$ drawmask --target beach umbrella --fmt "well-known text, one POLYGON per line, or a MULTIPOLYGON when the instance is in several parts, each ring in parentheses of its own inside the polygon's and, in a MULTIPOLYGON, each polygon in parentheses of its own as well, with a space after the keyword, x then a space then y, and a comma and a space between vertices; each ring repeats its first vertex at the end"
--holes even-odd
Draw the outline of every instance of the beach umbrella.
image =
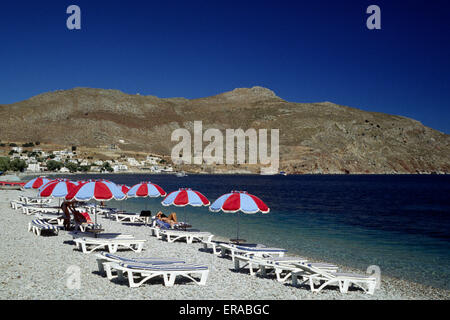
POLYGON ((71 190, 77 186, 75 183, 67 180, 56 180, 48 183, 41 188, 40 189, 39 195, 40 197, 44 197, 63 198, 67 196, 71 190))
POLYGON ((129 192, 130 187, 126 185, 122 184, 121 184, 116 185, 121 189, 123 193, 127 194, 128 190, 129 192))
POLYGON ((66 200, 70 201, 74 200, 83 202, 93 200, 100 201, 119 200, 123 200, 126 198, 126 194, 122 192, 121 188, 114 183, 109 181, 103 180, 98 180, 96 181, 92 181, 80 184, 73 189, 69 193, 65 198, 66 200))
MULTIPOLYGON (((145 181, 132 186, 128 191, 127 193, 127 197, 130 198, 143 198, 148 197, 153 198, 166 196, 167 193, 158 185, 153 183, 149 181, 145 181)), ((145 208, 147 209, 147 204, 146 202, 145 208)))
POLYGON ((60 204, 60 199, 65 197, 76 185, 75 182, 70 181, 66 179, 54 179, 56 180, 52 180, 46 184, 41 186, 38 190, 39 190, 39 196, 44 198, 49 197, 58 198, 58 207, 60 204))
POLYGON ((183 207, 188 205, 196 207, 203 206, 207 206, 211 203, 205 196, 198 191, 187 188, 181 188, 178 190, 170 193, 166 197, 161 203, 165 206, 173 205, 183 207))
POLYGON ((39 193, 40 192, 48 185, 52 183, 65 181, 69 181, 68 179, 60 178, 55 178, 57 179, 52 179, 50 180, 46 183, 42 185, 38 188, 39 193))
MULTIPOLYGON (((162 202, 162 206, 167 206, 174 205, 180 207, 185 207, 188 205, 196 207, 207 206, 211 203, 203 194, 198 191, 187 188, 181 188, 178 190, 170 193, 166 197, 162 202)), ((186 221, 186 213, 184 208, 184 215, 186 221)))
MULTIPOLYGON (((68 201, 72 201, 74 200, 82 202, 86 202, 92 200, 101 201, 118 200, 122 200, 126 199, 126 194, 122 192, 121 188, 114 183, 110 181, 104 180, 97 180, 80 184, 71 190, 65 198, 68 201)), ((97 223, 97 214, 94 208, 95 219, 95 223, 97 223)))
POLYGON ((40 177, 37 177, 27 182, 24 186, 25 189, 37 189, 43 185, 48 183, 51 180, 43 176, 40 177))
POLYGON ((166 192, 158 185, 150 182, 150 181, 146 182, 142 182, 133 186, 128 190, 127 195, 129 198, 138 197, 155 197, 166 196, 166 192))
MULTIPOLYGON (((255 196, 244 191, 230 191, 232 192, 223 195, 213 202, 209 208, 210 212, 217 212, 221 211, 227 213, 237 213, 242 212, 246 214, 254 214, 260 212, 264 214, 269 213, 270 209, 261 199, 255 196)), ((240 243, 239 242, 239 215, 238 213, 237 224, 237 237, 236 242, 240 243)))

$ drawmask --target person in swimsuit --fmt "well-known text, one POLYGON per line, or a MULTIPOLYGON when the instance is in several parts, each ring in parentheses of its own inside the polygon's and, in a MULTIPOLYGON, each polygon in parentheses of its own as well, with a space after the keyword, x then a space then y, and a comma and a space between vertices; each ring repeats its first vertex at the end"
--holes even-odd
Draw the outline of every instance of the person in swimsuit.
POLYGON ((157 219, 170 224, 172 228, 173 225, 178 223, 177 217, 175 212, 172 212, 168 217, 160 211, 156 214, 156 219, 157 219))

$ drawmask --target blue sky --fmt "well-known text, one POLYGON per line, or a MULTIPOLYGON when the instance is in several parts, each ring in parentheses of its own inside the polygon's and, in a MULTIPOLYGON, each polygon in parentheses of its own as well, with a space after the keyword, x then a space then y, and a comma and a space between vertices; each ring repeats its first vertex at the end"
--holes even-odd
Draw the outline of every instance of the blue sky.
POLYGON ((71 88, 79 86, 122 90, 127 93, 151 94, 160 97, 177 97, 196 98, 214 95, 240 87, 264 86, 275 91, 278 96, 292 102, 308 102, 329 101, 366 110, 401 115, 417 119, 426 125, 450 134, 450 5, 445 1, 363 1, 231 1, 99 1, 44 1, 3 2, 0 11, 0 104, 7 104, 23 100, 43 92, 71 88), (66 29, 66 7, 76 3, 81 9, 81 30, 74 31, 66 29), (381 30, 367 30, 366 25, 366 7, 376 3, 381 9, 381 30))

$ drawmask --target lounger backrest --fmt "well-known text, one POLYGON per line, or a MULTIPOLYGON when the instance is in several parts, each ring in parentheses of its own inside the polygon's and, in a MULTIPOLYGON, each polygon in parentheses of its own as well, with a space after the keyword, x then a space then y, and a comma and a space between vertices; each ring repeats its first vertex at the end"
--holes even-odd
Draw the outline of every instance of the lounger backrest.
POLYGON ((332 273, 322 270, 313 266, 309 263, 293 263, 294 266, 304 271, 309 274, 318 274, 322 276, 330 279, 335 277, 332 273))
POLYGON ((186 261, 172 258, 145 257, 141 258, 126 258, 122 257, 106 252, 101 252, 100 255, 111 260, 115 260, 117 262, 121 262, 148 264, 156 264, 154 265, 163 264, 173 264, 175 263, 184 264, 185 262, 186 261))
POLYGON ((49 229, 56 229, 56 227, 43 220, 39 219, 36 219, 32 221, 33 224, 40 227, 40 228, 49 229))
POLYGON ((121 261, 123 259, 120 257, 107 252, 102 252, 101 254, 106 257, 113 260, 121 261))
POLYGON ((156 224, 162 229, 171 229, 171 228, 170 224, 160 220, 155 220, 156 224))
POLYGON ((249 247, 258 248, 267 248, 267 246, 262 244, 252 244, 250 243, 246 244, 248 243, 238 244, 240 245, 234 244, 232 243, 233 246, 249 247))
POLYGON ((237 246, 236 245, 236 249, 245 251, 258 252, 284 252, 288 251, 286 249, 278 248, 257 247, 255 247, 237 246))
POLYGON ((119 265, 126 268, 132 269, 136 269, 154 271, 179 271, 190 270, 188 271, 195 270, 208 270, 208 266, 203 265, 185 264, 162 264, 158 265, 148 264, 138 264, 140 263, 132 264, 120 263, 119 265))

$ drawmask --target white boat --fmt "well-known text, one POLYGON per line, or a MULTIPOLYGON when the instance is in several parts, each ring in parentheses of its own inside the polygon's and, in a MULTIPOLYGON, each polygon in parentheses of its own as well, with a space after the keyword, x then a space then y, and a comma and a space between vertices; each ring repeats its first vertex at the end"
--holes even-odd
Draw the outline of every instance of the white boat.
POLYGON ((260 175, 275 175, 279 173, 276 171, 274 171, 269 168, 264 168, 264 167, 260 169, 260 175))
POLYGON ((183 171, 179 172, 177 172, 176 175, 178 177, 184 177, 188 175, 183 171))

